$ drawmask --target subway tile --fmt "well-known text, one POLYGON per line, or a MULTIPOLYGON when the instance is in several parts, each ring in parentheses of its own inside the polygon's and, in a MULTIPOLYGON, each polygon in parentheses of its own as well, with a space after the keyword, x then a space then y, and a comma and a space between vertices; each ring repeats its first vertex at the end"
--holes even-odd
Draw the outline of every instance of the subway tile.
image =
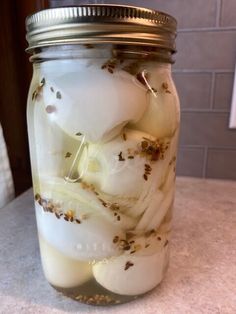
POLYGON ((202 177, 204 161, 204 148, 202 147, 196 148, 180 147, 178 152, 177 165, 177 175, 186 176, 202 177))
POLYGON ((180 98, 181 108, 182 110, 187 109, 206 109, 210 107, 211 85, 212 75, 209 73, 174 73, 173 76, 177 89, 180 98))
POLYGON ((178 34, 177 39, 177 48, 178 52, 176 56, 176 63, 174 66, 175 69, 189 69, 208 70, 221 69, 234 70, 235 63, 236 49, 235 40, 236 42, 236 32, 232 31, 220 31, 216 32, 212 31, 206 31, 204 32, 183 32, 178 34))
MULTIPOLYGON (((177 19, 178 23, 178 28, 193 28, 206 27, 210 27, 215 25, 216 10, 216 1, 214 0, 172 0, 173 1, 159 0, 157 1, 153 0, 152 3, 153 3, 152 7, 155 9, 166 12, 172 15, 177 19)), ((145 1, 139 1, 144 2, 145 1)))
POLYGON ((236 149, 234 150, 209 149, 208 153, 206 173, 206 176, 210 178, 231 179, 236 180, 236 149))
POLYGON ((236 1, 234 0, 222 0, 221 12, 220 21, 220 25, 223 26, 236 26, 236 1))
POLYGON ((200 112, 182 112, 181 122, 180 141, 180 145, 198 145, 220 147, 218 146, 227 147, 235 147, 236 143, 236 130, 230 129, 228 128, 229 114, 223 113, 218 113, 210 112, 212 113, 200 112))
POLYGON ((233 84, 233 80, 234 78, 233 73, 217 73, 215 77, 214 97, 213 107, 216 109, 230 109, 231 103, 233 84))
MULTIPOLYGON (((100 3, 108 3, 129 5, 145 7, 154 9, 168 13, 172 15, 177 19, 179 28, 189 28, 210 27, 215 26, 216 6, 216 0, 174 0, 170 1, 164 0, 111 0, 106 0, 104 1, 100 1, 100 3)), ((62 1, 58 0, 52 0, 50 2, 52 6, 72 5, 84 3, 94 3, 94 1, 78 1, 66 0, 62 1)))

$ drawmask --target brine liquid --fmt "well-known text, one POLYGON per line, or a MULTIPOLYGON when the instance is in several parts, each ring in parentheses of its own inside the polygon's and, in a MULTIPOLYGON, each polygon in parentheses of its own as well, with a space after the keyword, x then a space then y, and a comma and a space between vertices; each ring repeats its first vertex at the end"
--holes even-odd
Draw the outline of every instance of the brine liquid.
POLYGON ((167 268, 169 257, 169 248, 174 192, 176 153, 178 139, 179 117, 178 97, 171 78, 169 65, 154 63, 139 63, 133 60, 93 58, 50 60, 36 65, 29 96, 28 117, 28 124, 35 199, 35 204, 42 263, 46 278, 53 287, 64 294, 81 302, 98 305, 117 304, 132 300, 151 290, 160 283, 167 268))

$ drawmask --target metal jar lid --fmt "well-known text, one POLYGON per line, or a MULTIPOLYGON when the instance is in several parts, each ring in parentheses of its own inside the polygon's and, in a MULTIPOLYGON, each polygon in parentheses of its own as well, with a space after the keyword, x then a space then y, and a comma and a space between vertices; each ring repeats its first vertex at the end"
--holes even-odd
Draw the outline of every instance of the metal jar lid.
POLYGON ((177 21, 173 17, 165 13, 157 11, 139 7, 116 5, 94 5, 84 5, 73 7, 63 7, 44 10, 38 12, 26 18, 26 25, 27 33, 26 38, 29 44, 27 51, 31 52, 34 48, 66 44, 85 44, 89 43, 93 44, 106 43, 153 46, 163 48, 173 53, 175 52, 175 42, 177 21))

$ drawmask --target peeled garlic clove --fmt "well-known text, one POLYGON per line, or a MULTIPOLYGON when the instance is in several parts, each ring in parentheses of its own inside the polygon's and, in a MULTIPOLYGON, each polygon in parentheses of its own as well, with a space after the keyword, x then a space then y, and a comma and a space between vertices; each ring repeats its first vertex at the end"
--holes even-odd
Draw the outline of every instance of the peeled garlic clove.
POLYGON ((134 82, 134 78, 129 74, 123 71, 115 70, 113 74, 96 66, 92 66, 88 67, 81 65, 79 72, 71 72, 55 78, 45 78, 46 82, 43 88, 43 97, 45 108, 52 105, 56 108, 51 115, 55 122, 67 133, 73 137, 79 132, 86 136, 86 141, 96 142, 99 141, 107 141, 119 134, 123 127, 130 121, 138 121, 141 117, 147 105, 146 94, 146 90, 141 84, 134 82))
POLYGON ((67 257, 80 260, 100 259, 120 254, 120 252, 113 242, 114 237, 117 236, 124 239, 125 235, 122 230, 121 226, 112 222, 113 215, 97 201, 96 195, 82 189, 79 184, 73 183, 67 183, 63 180, 53 178, 46 183, 41 179, 41 184, 39 190, 42 200, 47 200, 55 206, 57 213, 62 214, 59 218, 54 212, 49 212, 37 203, 35 204, 38 230, 48 243, 52 245, 67 257), (69 211, 74 212, 73 221, 67 221, 64 214, 69 211), (80 220, 77 223, 76 219, 80 220))
POLYGON ((86 262, 76 260, 69 258, 61 253, 52 246, 50 245, 39 235, 39 240, 42 264, 45 276, 50 283, 58 287, 67 288, 72 288, 81 285, 87 281, 92 277, 92 270, 91 266, 86 262))
POLYGON ((163 276, 163 272, 166 264, 168 245, 154 254, 147 256, 139 256, 123 255, 109 260, 104 262, 100 262, 96 263, 93 267, 93 273, 95 278, 98 283, 108 290, 115 293, 123 295, 137 295, 142 294, 152 289, 158 285, 161 281, 163 276))
POLYGON ((133 130, 124 129, 121 135, 118 136, 111 141, 103 144, 89 144, 87 149, 82 156, 79 165, 79 172, 85 182, 91 183, 98 187, 103 192, 112 195, 127 197, 139 197, 144 185, 148 184, 143 177, 145 169, 145 164, 148 163, 146 157, 136 153, 138 150, 141 143, 145 137, 151 140, 155 139, 146 133, 133 130), (125 141, 123 137, 123 136, 125 136, 125 141), (131 156, 132 159, 128 158, 131 156))

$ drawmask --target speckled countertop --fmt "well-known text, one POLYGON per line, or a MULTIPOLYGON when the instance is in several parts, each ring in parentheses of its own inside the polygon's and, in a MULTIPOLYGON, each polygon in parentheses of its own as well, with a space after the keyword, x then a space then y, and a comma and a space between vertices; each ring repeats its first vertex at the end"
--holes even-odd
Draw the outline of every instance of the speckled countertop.
POLYGON ((32 190, 26 192, 0 211, 0 314, 31 313, 35 314, 42 313, 46 314, 55 313, 77 313, 144 314, 188 314, 192 313, 221 314, 236 314, 236 182, 185 178, 178 178, 175 207, 174 224, 171 248, 171 263, 166 277, 162 284, 151 293, 142 298, 127 304, 105 308, 83 305, 64 297, 52 289, 47 283, 43 276, 40 264, 32 196, 32 190))

